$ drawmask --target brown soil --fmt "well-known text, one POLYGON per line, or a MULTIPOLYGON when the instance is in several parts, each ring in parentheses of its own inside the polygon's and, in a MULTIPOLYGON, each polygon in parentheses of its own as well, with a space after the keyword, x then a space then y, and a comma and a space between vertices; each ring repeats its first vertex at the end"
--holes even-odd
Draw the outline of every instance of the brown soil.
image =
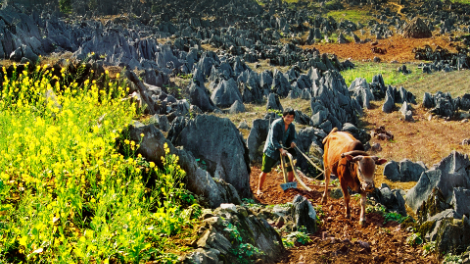
MULTIPOLYGON (((279 259, 277 263, 440 263, 435 255, 423 257, 421 247, 411 247, 406 243, 406 239, 410 234, 396 222, 389 222, 384 225, 384 218, 380 215, 373 213, 366 215, 367 222, 364 227, 360 226, 359 221, 360 208, 358 199, 351 197, 351 219, 345 219, 344 214, 344 200, 329 198, 327 204, 321 207, 324 214, 321 218, 322 224, 318 232, 310 237, 313 241, 305 245, 299 245, 287 250, 286 254, 279 259), (359 241, 367 242, 370 246, 369 250, 361 247, 359 241)), ((255 195, 256 200, 264 204, 277 204, 291 202, 296 195, 300 194, 308 198, 314 206, 320 204, 323 187, 318 186, 319 182, 308 184, 312 188, 311 192, 299 189, 290 189, 283 193, 279 185, 282 181, 282 176, 275 172, 268 175, 263 188, 264 193, 260 196, 255 195)), ((251 186, 254 193, 257 188, 260 170, 258 166, 252 166, 251 186)))
POLYGON ((469 153, 470 146, 459 145, 463 140, 470 137, 469 125, 458 120, 433 119, 429 122, 426 109, 413 105, 413 117, 416 122, 408 122, 403 120, 403 116, 398 110, 401 104, 396 104, 396 111, 389 114, 384 113, 381 109, 384 101, 371 103, 373 109, 366 110, 359 126, 369 131, 376 127, 385 126, 386 130, 391 132, 394 136, 393 141, 381 140, 375 138, 371 139, 370 144, 377 143, 381 145, 382 151, 376 154, 385 159, 399 161, 406 158, 414 162, 421 161, 429 168, 441 161, 445 157, 449 155, 453 150, 463 153, 469 153))
MULTIPOLYGON (((313 47, 319 50, 321 54, 326 53, 336 54, 341 59, 366 60, 370 59, 371 60, 376 56, 380 58, 384 62, 390 62, 394 60, 400 62, 407 62, 416 61, 412 52, 413 48, 418 47, 423 47, 428 43, 434 50, 437 45, 447 49, 452 52, 456 50, 448 44, 450 44, 448 37, 435 37, 418 39, 406 38, 400 35, 396 35, 388 39, 378 40, 378 47, 387 49, 387 54, 383 55, 379 54, 375 54, 371 52, 371 43, 359 44, 354 43, 344 44, 330 43, 332 44, 315 44, 302 46, 304 49, 313 47)), ((363 40, 364 36, 358 36, 363 40)))

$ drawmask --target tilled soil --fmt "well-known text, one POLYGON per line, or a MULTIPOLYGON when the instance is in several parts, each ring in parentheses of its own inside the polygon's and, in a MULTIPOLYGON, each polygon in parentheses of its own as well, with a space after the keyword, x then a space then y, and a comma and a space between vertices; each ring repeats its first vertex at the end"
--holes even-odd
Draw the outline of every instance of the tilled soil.
MULTIPOLYGON (((329 198, 327 204, 322 206, 323 215, 321 215, 322 224, 318 232, 311 237, 312 242, 306 245, 299 245, 288 250, 278 263, 440 263, 435 255, 422 256, 422 247, 413 248, 406 243, 406 239, 410 234, 396 222, 388 222, 384 225, 384 217, 378 214, 372 213, 366 215, 367 224, 363 227, 359 223, 360 206, 358 200, 351 196, 351 219, 345 219, 344 214, 344 200, 329 198)), ((280 204, 292 201, 297 194, 301 194, 309 199, 314 206, 320 204, 323 188, 313 183, 307 184, 312 188, 311 192, 300 189, 290 189, 285 192, 279 187, 283 177, 275 172, 268 175, 263 187, 264 193, 258 197, 255 193, 255 197, 261 204, 280 204)), ((251 187, 254 194, 257 188, 260 170, 256 165, 252 168, 251 179, 251 187)))
MULTIPOLYGON (((304 49, 309 48, 316 48, 322 53, 329 53, 336 54, 341 59, 366 60, 371 60, 375 57, 379 57, 384 62, 396 61, 401 63, 413 61, 419 61, 414 58, 415 54, 411 51, 416 47, 424 47, 426 44, 431 46, 434 50, 438 45, 443 48, 447 49, 451 52, 455 52, 455 48, 451 47, 448 38, 443 37, 435 37, 418 39, 410 38, 405 38, 399 34, 386 39, 378 40, 378 44, 377 47, 388 50, 386 54, 376 54, 372 53, 371 48, 372 48, 371 43, 358 44, 353 42, 346 44, 331 43, 329 44, 315 44, 302 46, 304 49)), ((362 35, 360 38, 364 38, 362 35)))

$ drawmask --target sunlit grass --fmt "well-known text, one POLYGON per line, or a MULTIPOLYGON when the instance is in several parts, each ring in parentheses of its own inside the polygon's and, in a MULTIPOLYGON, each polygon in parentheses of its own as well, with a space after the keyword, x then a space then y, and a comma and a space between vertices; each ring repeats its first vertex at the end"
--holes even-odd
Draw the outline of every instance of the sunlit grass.
POLYGON ((373 19, 373 17, 368 15, 368 12, 363 10, 335 10, 337 11, 332 11, 328 12, 327 16, 331 16, 338 22, 342 21, 343 20, 347 20, 351 21, 355 23, 359 22, 363 24, 367 23, 369 20, 373 19))

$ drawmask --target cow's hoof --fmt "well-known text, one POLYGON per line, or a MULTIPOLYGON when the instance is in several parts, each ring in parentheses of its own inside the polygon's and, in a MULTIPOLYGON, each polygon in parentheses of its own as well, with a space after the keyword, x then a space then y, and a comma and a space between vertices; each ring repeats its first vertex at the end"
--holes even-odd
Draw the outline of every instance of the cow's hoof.
POLYGON ((365 226, 366 224, 366 220, 360 220, 359 222, 361 226, 365 226))

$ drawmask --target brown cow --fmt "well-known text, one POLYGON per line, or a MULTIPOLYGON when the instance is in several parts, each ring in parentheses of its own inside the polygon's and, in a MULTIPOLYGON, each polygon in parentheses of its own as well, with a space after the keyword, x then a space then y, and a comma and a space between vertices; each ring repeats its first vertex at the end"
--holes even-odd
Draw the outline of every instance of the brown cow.
POLYGON ((326 203, 327 199, 328 187, 331 173, 335 174, 339 179, 342 191, 343 192, 346 206, 346 217, 350 219, 350 211, 349 204, 350 196, 348 191, 348 187, 361 194, 361 206, 360 223, 365 225, 365 211, 366 193, 370 192, 374 190, 374 177, 376 165, 384 164, 387 161, 374 156, 370 156, 364 150, 363 144, 352 136, 350 133, 337 131, 335 127, 323 141, 324 150, 325 190, 322 199, 322 203, 326 203))

